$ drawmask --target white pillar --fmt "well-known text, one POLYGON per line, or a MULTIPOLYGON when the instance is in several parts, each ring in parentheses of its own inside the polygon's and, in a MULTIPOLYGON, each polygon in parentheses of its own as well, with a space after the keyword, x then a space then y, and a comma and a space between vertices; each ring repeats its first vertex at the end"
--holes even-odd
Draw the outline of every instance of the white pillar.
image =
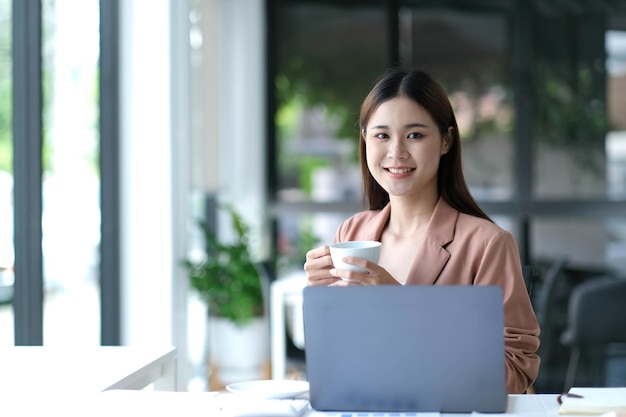
POLYGON ((121 126, 120 144, 121 212, 121 265, 122 343, 126 345, 159 344, 172 345, 172 260, 172 206, 171 123, 170 63, 171 59, 170 28, 170 0, 126 0, 120 3, 120 104, 121 126))
POLYGON ((266 37, 264 4, 264 0, 222 0, 222 14, 223 41, 221 73, 221 86, 222 122, 220 126, 220 191, 223 197, 234 204, 251 226, 260 252, 268 247, 261 242, 264 232, 263 227, 266 223, 266 186, 265 165, 266 123, 265 88, 266 72, 265 35, 266 37))

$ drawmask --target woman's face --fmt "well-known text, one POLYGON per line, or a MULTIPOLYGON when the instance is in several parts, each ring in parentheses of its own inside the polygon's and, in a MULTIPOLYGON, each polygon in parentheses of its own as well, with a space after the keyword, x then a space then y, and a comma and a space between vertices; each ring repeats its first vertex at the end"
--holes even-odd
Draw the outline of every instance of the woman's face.
POLYGON ((426 192, 437 192, 437 178, 440 156, 448 152, 451 144, 450 134, 442 137, 435 122, 424 108, 406 96, 398 96, 381 104, 372 115, 367 124, 365 133, 366 159, 370 171, 373 177, 390 196, 406 197, 419 196, 426 192))

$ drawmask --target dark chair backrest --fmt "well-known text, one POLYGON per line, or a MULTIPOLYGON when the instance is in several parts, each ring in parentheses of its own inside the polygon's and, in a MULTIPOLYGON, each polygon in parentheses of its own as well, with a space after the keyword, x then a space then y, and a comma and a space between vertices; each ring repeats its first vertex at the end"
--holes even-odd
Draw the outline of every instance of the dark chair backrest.
POLYGON ((561 337, 561 342, 567 346, 582 345, 599 345, 611 343, 626 343, 626 279, 606 276, 591 279, 574 288, 572 292, 568 309, 568 325, 561 337))
POLYGON ((540 292, 539 291, 535 308, 538 320, 542 328, 550 323, 547 322, 551 316, 555 301, 555 296, 562 273, 568 261, 564 258, 559 258, 553 261, 543 277, 543 281, 540 292))
POLYGON ((532 265, 526 264, 522 266, 522 271, 524 280, 526 287, 527 290, 529 294, 532 294, 532 287, 534 279, 535 271, 534 267, 532 265))
POLYGON ((558 335, 554 321, 556 305, 556 298, 557 290, 561 281, 564 269, 567 263, 567 259, 563 258, 558 258, 551 263, 549 268, 545 271, 540 289, 534 306, 537 318, 541 328, 540 339, 540 345, 538 351, 543 363, 547 365, 551 361, 554 356, 554 340, 558 335))

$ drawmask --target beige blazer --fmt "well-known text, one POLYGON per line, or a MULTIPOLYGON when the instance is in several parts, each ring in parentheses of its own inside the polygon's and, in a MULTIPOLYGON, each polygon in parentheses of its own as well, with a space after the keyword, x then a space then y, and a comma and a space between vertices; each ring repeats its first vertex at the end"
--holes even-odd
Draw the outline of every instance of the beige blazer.
MULTIPOLYGON (((484 219, 461 213, 440 198, 427 228, 424 244, 416 252, 406 285, 500 285, 504 290, 504 330, 507 392, 512 393, 523 393, 535 380, 539 372, 540 360, 536 353, 539 345, 540 329, 523 278, 519 252, 516 242, 511 233, 484 219)), ((358 213, 344 221, 337 230, 335 242, 354 240, 380 240, 382 232, 390 217, 391 207, 388 205, 381 210, 371 210, 358 213)))

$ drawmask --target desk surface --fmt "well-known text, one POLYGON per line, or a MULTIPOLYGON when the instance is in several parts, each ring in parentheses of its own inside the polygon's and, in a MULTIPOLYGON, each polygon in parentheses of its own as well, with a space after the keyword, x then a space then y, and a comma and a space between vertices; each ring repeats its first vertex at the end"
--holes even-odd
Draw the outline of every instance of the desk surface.
MULTIPOLYGON (((212 392, 182 392, 115 390, 109 390, 104 392, 81 395, 70 393, 53 398, 45 407, 29 404, 11 415, 15 417, 39 415, 51 415, 105 417, 115 416, 120 417, 175 415, 190 417, 228 417, 220 410, 225 401, 233 401, 233 394, 212 392), (41 409, 42 413, 32 413, 41 409)), ((406 416, 419 417, 474 417, 480 415, 492 417, 567 417, 558 415, 558 403, 554 394, 531 394, 527 395, 510 395, 506 414, 482 414, 396 413, 376 413, 320 412, 313 410, 307 412, 301 417, 402 417, 406 416)), ((250 414, 246 417, 261 417, 261 415, 250 414)), ((246 401, 244 396, 241 401, 246 401)))
POLYGON ((0 349, 0 392, 3 396, 20 395, 26 393, 33 395, 41 393, 51 394, 71 392, 75 394, 94 393, 110 389, 140 389, 165 376, 172 379, 170 389, 174 389, 176 349, 172 347, 121 347, 117 346, 95 347, 18 346, 0 349))
MULTIPOLYGON (((507 411, 503 414, 492 413, 486 414, 474 414, 468 413, 464 414, 448 413, 413 413, 414 417, 438 415, 444 417, 464 417, 482 415, 491 417, 508 416, 543 417, 565 417, 558 414, 559 407, 556 394, 520 394, 516 395, 508 395, 507 411)), ((368 413, 360 413, 320 412, 313 410, 305 417, 346 417, 350 416, 363 417, 368 417, 368 413)), ((376 414, 372 413, 372 416, 384 417, 401 416, 397 413, 383 414, 378 413, 376 414)))

